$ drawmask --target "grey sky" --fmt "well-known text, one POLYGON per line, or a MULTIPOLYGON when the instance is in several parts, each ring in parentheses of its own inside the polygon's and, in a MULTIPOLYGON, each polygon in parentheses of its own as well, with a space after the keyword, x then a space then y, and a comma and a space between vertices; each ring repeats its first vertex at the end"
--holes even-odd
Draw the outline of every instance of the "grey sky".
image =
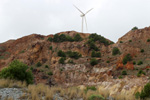
POLYGON ((94 8, 88 15, 87 13, 88 32, 91 33, 97 33, 115 42, 122 36, 129 31, 132 27, 136 26, 140 28, 142 28, 150 26, 150 0, 0 0, 0 42, 3 42, 12 39, 20 38, 20 37, 34 33, 45 35, 52 34, 64 31, 71 31, 69 30, 81 31, 81 21, 80 12, 72 6, 74 4, 84 12, 92 8, 94 8))

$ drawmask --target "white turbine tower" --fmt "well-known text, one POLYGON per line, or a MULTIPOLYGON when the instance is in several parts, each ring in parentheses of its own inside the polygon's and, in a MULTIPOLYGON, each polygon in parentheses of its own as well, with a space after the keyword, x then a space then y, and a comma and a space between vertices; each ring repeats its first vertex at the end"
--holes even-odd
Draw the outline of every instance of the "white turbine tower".
POLYGON ((86 17, 86 14, 90 12, 93 8, 89 10, 85 13, 84 13, 78 8, 74 5, 75 8, 80 12, 81 12, 82 21, 82 25, 81 30, 83 34, 83 30, 84 26, 83 28, 84 24, 84 22, 85 20, 86 28, 88 30, 86 17))

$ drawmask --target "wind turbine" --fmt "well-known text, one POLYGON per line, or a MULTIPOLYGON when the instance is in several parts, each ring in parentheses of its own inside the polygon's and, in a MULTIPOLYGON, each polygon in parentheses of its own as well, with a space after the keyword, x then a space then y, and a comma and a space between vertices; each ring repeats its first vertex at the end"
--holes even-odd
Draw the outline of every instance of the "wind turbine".
POLYGON ((92 8, 85 13, 84 13, 78 8, 74 5, 75 8, 81 13, 80 17, 82 17, 82 23, 81 30, 83 34, 83 30, 84 22, 85 20, 86 28, 88 30, 86 17, 86 14, 90 12, 93 8, 92 8))

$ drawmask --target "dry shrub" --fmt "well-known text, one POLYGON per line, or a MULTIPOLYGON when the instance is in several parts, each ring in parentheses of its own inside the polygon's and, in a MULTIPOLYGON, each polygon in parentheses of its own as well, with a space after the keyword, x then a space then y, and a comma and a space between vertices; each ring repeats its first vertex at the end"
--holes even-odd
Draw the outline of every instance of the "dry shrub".
POLYGON ((3 88, 13 88, 11 87, 15 88, 14 87, 18 88, 18 87, 22 88, 27 86, 26 82, 16 81, 17 80, 4 79, 0 79, 0 87, 3 88))

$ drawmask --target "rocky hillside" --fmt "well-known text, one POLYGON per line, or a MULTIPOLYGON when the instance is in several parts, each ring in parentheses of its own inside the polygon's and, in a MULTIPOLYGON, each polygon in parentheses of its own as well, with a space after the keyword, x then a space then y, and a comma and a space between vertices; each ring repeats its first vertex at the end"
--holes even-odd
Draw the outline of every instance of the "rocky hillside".
MULTIPOLYGON (((21 38, 16 40, 10 40, 4 43, 0 43, 0 69, 6 67, 11 62, 16 59, 21 61, 28 65, 33 72, 34 76, 35 83, 41 83, 39 82, 45 83, 51 85, 77 85, 94 83, 95 84, 105 81, 113 81, 118 78, 121 79, 126 77, 132 79, 141 77, 146 77, 149 75, 150 61, 149 63, 150 57, 150 27, 148 28, 132 30, 119 39, 117 43, 113 43, 113 42, 101 36, 101 35, 85 33, 81 33, 73 31, 62 32, 54 35, 50 35, 46 36, 34 34, 27 36, 21 38)), ((145 78, 145 81, 142 81, 141 84, 149 79, 145 78)))

